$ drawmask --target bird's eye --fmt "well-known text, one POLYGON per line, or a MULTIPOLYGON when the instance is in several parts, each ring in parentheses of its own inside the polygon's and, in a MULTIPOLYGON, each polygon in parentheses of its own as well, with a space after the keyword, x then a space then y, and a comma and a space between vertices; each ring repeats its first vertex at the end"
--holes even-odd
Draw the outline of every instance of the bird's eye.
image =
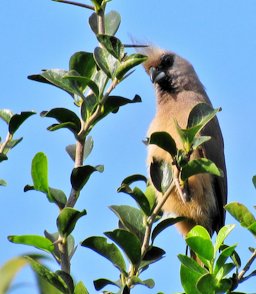
POLYGON ((171 67, 173 65, 174 61, 174 55, 170 54, 165 55, 167 54, 163 55, 161 59, 161 63, 162 67, 171 67))

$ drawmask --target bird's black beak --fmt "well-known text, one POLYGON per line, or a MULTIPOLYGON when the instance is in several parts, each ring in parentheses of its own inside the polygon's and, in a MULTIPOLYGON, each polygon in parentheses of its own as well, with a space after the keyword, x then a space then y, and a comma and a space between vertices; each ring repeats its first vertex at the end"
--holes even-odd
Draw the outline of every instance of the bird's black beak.
POLYGON ((165 77, 165 73, 163 71, 159 70, 156 68, 155 67, 151 67, 149 70, 149 75, 152 82, 152 83, 156 83, 158 82, 165 77))

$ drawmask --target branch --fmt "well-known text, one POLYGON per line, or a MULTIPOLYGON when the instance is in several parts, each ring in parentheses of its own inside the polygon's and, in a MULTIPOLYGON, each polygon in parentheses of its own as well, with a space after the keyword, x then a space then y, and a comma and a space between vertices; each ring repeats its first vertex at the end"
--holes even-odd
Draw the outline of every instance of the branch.
POLYGON ((118 84, 118 80, 116 79, 114 79, 107 90, 105 94, 102 98, 95 111, 92 115, 84 125, 83 129, 81 131, 78 135, 83 137, 88 131, 95 121, 100 117, 102 109, 103 104, 104 105, 110 94, 114 89, 117 85, 118 84))
POLYGON ((244 276, 246 273, 250 268, 252 264, 256 258, 256 249, 255 249, 252 255, 241 272, 238 275, 238 283, 240 283, 244 281, 245 280, 247 279, 244 276))
POLYGON ((142 257, 145 255, 149 246, 150 238, 153 224, 160 211, 172 192, 176 185, 175 181, 173 181, 161 199, 158 203, 153 212, 149 217, 147 221, 147 224, 144 238, 143 243, 141 249, 141 253, 142 257))
MULTIPOLYGON (((83 165, 84 155, 84 150, 85 138, 84 138, 80 140, 78 139, 76 143, 76 148, 75 161, 74 168, 78 167, 83 165)), ((79 196, 80 192, 81 191, 76 191, 76 190, 72 188, 70 193, 69 197, 65 206, 68 207, 74 207, 79 196)))
POLYGON ((51 1, 58 2, 66 4, 69 4, 77 6, 84 8, 89 9, 94 11, 95 10, 93 6, 81 3, 73 2, 74 1, 60 0, 53 0, 51 1))
POLYGON ((70 259, 68 255, 68 251, 66 239, 62 239, 61 242, 58 243, 58 247, 60 254, 60 260, 61 270, 69 274, 70 274, 70 259))
POLYGON ((98 30, 98 34, 105 34, 105 16, 104 16, 105 14, 103 9, 100 9, 97 14, 98 30))

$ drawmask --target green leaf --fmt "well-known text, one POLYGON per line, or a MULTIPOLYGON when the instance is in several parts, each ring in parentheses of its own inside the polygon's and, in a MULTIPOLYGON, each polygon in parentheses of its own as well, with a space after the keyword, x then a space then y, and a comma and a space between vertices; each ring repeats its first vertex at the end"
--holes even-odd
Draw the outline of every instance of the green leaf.
POLYGON ((179 254, 178 257, 183 266, 184 266, 192 273, 197 273, 198 277, 207 273, 207 270, 199 265, 195 260, 185 255, 181 254, 179 254))
POLYGON ((97 47, 96 47, 94 51, 94 58, 96 62, 99 67, 108 77, 108 78, 113 79, 115 75, 114 74, 118 65, 118 60, 111 55, 105 48, 97 47))
POLYGON ((9 151, 9 150, 13 148, 20 143, 23 139, 22 136, 21 138, 12 140, 7 143, 3 151, 3 154, 7 154, 9 151))
MULTIPOLYGON (((219 282, 217 286, 217 291, 215 292, 220 293, 228 293, 228 290, 231 290, 233 286, 233 282, 232 279, 228 278, 230 279, 223 279, 220 281, 219 282)), ((237 292, 232 292, 230 293, 234 294, 237 292)))
POLYGON ((0 186, 7 186, 7 182, 2 179, 0 179, 0 186))
POLYGON ((125 105, 129 104, 138 103, 142 101, 140 96, 139 95, 135 95, 133 99, 129 99, 119 96, 109 96, 105 104, 104 105, 104 116, 111 112, 115 113, 118 112, 119 108, 125 105))
POLYGON ((4 153, 0 153, 0 162, 5 161, 3 160, 8 160, 8 158, 4 153))
POLYGON ((203 258, 207 260, 208 261, 212 261, 212 260, 214 256, 214 248, 212 243, 211 238, 208 232, 204 227, 200 226, 196 225, 198 226, 193 227, 187 235, 185 240, 188 245, 198 256, 203 258))
MULTIPOLYGON (((89 136, 86 140, 84 144, 84 161, 89 156, 93 148, 94 142, 91 136, 89 136)), ((76 146, 76 144, 72 144, 74 145, 69 145, 65 148, 67 152, 73 161, 75 162, 76 146)))
POLYGON ((101 172, 103 172, 104 168, 102 165, 99 165, 95 167, 88 165, 84 165, 86 166, 80 166, 76 168, 73 169, 71 175, 71 184, 73 189, 80 192, 89 179, 92 173, 96 171, 101 172))
MULTIPOLYGON (((221 252, 216 262, 214 270, 214 275, 217 276, 217 275, 220 270, 224 265, 228 258, 231 257, 234 252, 237 245, 232 245, 234 246, 228 246, 223 250, 221 252)), ((223 277, 222 275, 221 278, 223 277)))
MULTIPOLYGON (((84 121, 87 121, 95 111, 99 103, 97 97, 93 94, 89 94, 82 103, 81 106, 81 116, 84 121)), ((92 124, 91 129, 93 126, 92 124)))
POLYGON ((47 128, 47 130, 52 131, 54 131, 65 128, 68 129, 70 129, 75 135, 77 134, 73 132, 73 129, 74 125, 70 122, 65 122, 67 123, 57 124, 53 124, 47 128))
POLYGON ((84 146, 84 159, 87 159, 91 152, 93 148, 94 144, 94 142, 91 136, 89 136, 86 140, 84 146))
MULTIPOLYGON (((236 251, 234 249, 234 251, 231 256, 230 256, 234 264, 235 264, 237 268, 238 270, 241 266, 241 261, 240 257, 236 251)), ((228 246, 224 244, 223 244, 220 249, 221 251, 225 251, 223 250, 227 248, 230 246, 228 246)))
POLYGON ((120 251, 116 245, 112 243, 111 244, 107 243, 107 239, 104 237, 100 237, 95 236, 85 239, 81 244, 81 246, 89 248, 93 250, 107 259, 112 262, 114 266, 118 268, 121 272, 125 272, 126 270, 126 265, 123 257, 120 251))
POLYGON ((147 60, 147 57, 141 54, 135 53, 137 54, 132 54, 124 59, 118 67, 115 73, 115 75, 118 80, 122 80, 124 77, 128 72, 129 71, 138 65, 142 63, 147 60))
POLYGON ((131 283, 134 285, 142 285, 147 287, 148 288, 152 289, 155 285, 155 283, 153 279, 149 279, 145 280, 144 281, 137 277, 138 276, 133 276, 131 279, 131 283))
POLYGON ((50 198, 53 199, 54 203, 56 203, 60 209, 63 209, 67 201, 67 198, 64 192, 61 190, 49 187, 49 190, 50 198))
POLYGON ((39 190, 35 189, 35 187, 34 186, 26 185, 24 188, 24 192, 30 191, 33 190, 39 191, 45 193, 47 197, 49 201, 49 202, 54 203, 61 209, 64 208, 65 205, 67 201, 67 198, 64 192, 61 190, 49 187, 48 188, 48 192, 46 192, 39 190))
POLYGON ((137 265, 140 263, 141 257, 141 246, 140 241, 137 236, 136 236, 132 233, 126 230, 120 229, 116 229, 116 230, 108 232, 103 233, 117 244, 124 252, 130 261, 133 265, 137 265))
POLYGON ((134 234, 142 241, 144 237, 145 229, 144 224, 143 226, 144 215, 142 211, 136 208, 129 206, 125 205, 115 206, 117 205, 113 205, 109 207, 118 217, 121 223, 123 228, 134 234))
POLYGON ((167 218, 159 222, 155 228, 153 229, 151 238, 152 240, 153 243, 155 239, 163 230, 164 230, 170 226, 171 226, 185 219, 182 217, 177 217, 175 218, 167 218))
POLYGON ((252 179, 253 184, 256 189, 256 175, 254 175, 252 179))
MULTIPOLYGON (((99 94, 98 97, 102 97, 105 90, 105 88, 109 79, 108 78, 106 74, 102 70, 98 70, 95 75, 94 75, 92 79, 95 83, 97 86, 99 90, 99 94)), ((87 97, 88 99, 88 96, 87 97)))
POLYGON ((201 159, 197 159, 189 161, 189 162, 182 167, 181 175, 181 179, 184 181, 185 181, 190 177, 197 174, 203 173, 207 173, 212 174, 218 176, 223 176, 223 173, 212 161, 205 158, 199 158, 201 159))
POLYGON ((256 236, 256 221, 248 227, 248 230, 255 236, 256 236))
POLYGON ((235 225, 227 225, 223 227, 222 227, 218 233, 214 247, 214 249, 215 255, 216 253, 219 249, 221 245, 222 245, 224 241, 233 229, 234 229, 235 225))
POLYGON ((125 193, 129 195, 134 199, 145 214, 149 216, 151 214, 151 210, 149 202, 147 198, 143 192, 137 187, 136 187, 133 189, 132 189, 127 185, 122 183, 121 187, 119 187, 117 191, 125 193))
POLYGON ((200 278, 196 286, 201 292, 202 293, 210 294, 221 293, 225 293, 232 288, 232 281, 229 279, 224 279, 220 281, 217 280, 215 276, 209 273, 200 278))
POLYGON ((44 233, 45 237, 53 243, 54 247, 54 251, 52 253, 56 259, 56 260, 60 260, 60 253, 57 241, 59 240, 59 236, 60 236, 59 232, 53 233, 49 233, 49 232, 45 230, 44 233))
POLYGON ((249 211, 247 207, 240 203, 236 202, 231 202, 225 206, 225 208, 243 227, 248 228, 253 224, 256 222, 256 220, 252 213, 249 211))
POLYGON ((164 257, 165 253, 166 252, 162 249, 158 247, 154 246, 150 246, 147 251, 142 260, 139 267, 140 271, 143 271, 148 268, 149 265, 158 261, 164 257))
POLYGON ((119 288, 121 286, 117 285, 119 284, 115 282, 108 279, 100 278, 102 279, 98 279, 93 281, 95 289, 98 291, 99 291, 105 287, 105 286, 109 285, 113 285, 119 288))
POLYGON ((74 112, 69 110, 70 109, 62 108, 54 108, 49 111, 44 111, 40 113, 41 117, 49 117, 54 118, 59 122, 58 127, 59 128, 63 128, 61 127, 67 128, 71 131, 76 135, 78 134, 81 128, 81 123, 79 118, 74 112))
POLYGON ((149 139, 149 144, 154 144, 168 152, 172 157, 176 156, 177 152, 177 149, 176 144, 173 138, 166 132, 155 132, 153 133, 152 133, 149 139))
POLYGON ((95 10, 97 14, 101 9, 103 9, 104 6, 106 2, 110 1, 108 0, 91 0, 91 1, 95 7, 95 10))
POLYGON ((233 269, 237 266, 233 263, 227 263, 223 265, 222 270, 222 278, 227 276, 232 270, 233 272, 233 269))
POLYGON ((55 273, 61 278, 62 278, 64 282, 65 282, 69 289, 69 293, 74 293, 74 283, 73 279, 70 274, 66 273, 66 272, 61 270, 57 270, 55 273))
MULTIPOLYGON (((73 73, 74 74, 70 74, 66 76, 65 75, 65 79, 67 79, 75 83, 77 83, 78 86, 82 93, 83 92, 85 91, 87 86, 88 86, 98 98, 99 94, 99 89, 96 83, 92 80, 86 77, 84 77, 76 75, 73 73)), ((84 100, 84 97, 83 98, 84 100)))
POLYGON ((69 294, 70 292, 67 285, 66 284, 60 276, 55 273, 51 272, 48 268, 31 258, 30 257, 26 257, 33 269, 40 277, 44 279, 58 289, 63 293, 65 294, 69 294))
POLYGON ((105 49, 114 57, 120 61, 121 61, 124 55, 124 47, 120 40, 117 38, 113 36, 105 35, 97 35, 97 38, 98 40, 105 49))
POLYGON ((12 116, 14 115, 12 111, 8 109, 0 109, 0 118, 6 122, 8 125, 10 121, 12 116))
POLYGON ((73 145, 69 145, 65 147, 66 152, 67 152, 71 159, 75 162, 76 150, 76 144, 71 144, 73 145))
MULTIPOLYGON (((69 63, 69 67, 70 71, 75 70, 79 75, 83 77, 87 77, 89 79, 92 77, 95 72, 96 68, 96 64, 92 53, 90 52, 79 51, 79 52, 74 53, 71 57, 69 63)), ((81 90, 84 90, 85 87, 82 86, 81 90)))
POLYGON ((108 35, 114 36, 118 30, 119 27, 121 22, 121 18, 120 14, 116 11, 112 11, 114 10, 111 11, 105 15, 105 34, 108 35))
POLYGON ((212 274, 208 273, 209 274, 206 274, 200 278, 196 286, 197 286, 198 290, 202 293, 207 294, 215 294, 216 292, 218 282, 216 278, 212 274))
POLYGON ((145 190, 144 194, 147 198, 150 206, 150 210, 152 211, 156 205, 156 195, 155 195, 156 193, 154 188, 153 185, 148 185, 145 190))
POLYGON ((220 108, 214 109, 213 110, 212 106, 206 103, 198 103, 198 104, 194 106, 189 115, 187 126, 187 128, 192 128, 196 126, 200 127, 199 131, 200 130, 212 119, 215 117, 216 113, 220 111, 221 110, 220 108))
POLYGON ((28 264, 27 260, 23 257, 17 257, 10 259, 4 264, 0 267, 0 275, 1 279, 0 288, 0 293, 8 293, 8 291, 14 279, 17 274, 22 268, 28 264))
POLYGON ((25 111, 27 112, 22 112, 19 114, 14 114, 11 118, 9 122, 9 133, 13 135, 18 129, 25 120, 31 116, 35 114, 35 112, 31 111, 25 111))
POLYGON ((82 281, 81 281, 77 283, 74 290, 74 294, 89 294, 89 293, 82 281))
POLYGON ((50 84, 59 88, 65 91, 71 95, 74 98, 75 95, 78 95, 79 97, 83 97, 83 93, 80 90, 77 84, 71 80, 70 80, 65 77, 70 76, 72 76, 74 72, 72 71, 68 71, 60 69, 49 69, 51 70, 46 70, 44 71, 40 74, 32 75, 28 76, 28 79, 44 83, 50 84))
POLYGON ((194 137, 193 144, 193 150, 195 150, 201 145, 206 142, 210 140, 212 138, 209 136, 199 136, 195 138, 194 137))
POLYGON ((135 174, 130 176, 129 176, 124 179, 121 184, 121 187, 124 183, 126 185, 130 185, 134 183, 135 182, 139 181, 143 181, 143 182, 147 183, 147 178, 144 176, 139 174, 135 174))
POLYGON ((164 194, 168 189, 173 180, 172 175, 172 165, 167 162, 163 161, 157 161, 154 157, 153 160, 150 166, 150 174, 151 180, 155 188, 160 192, 164 194))
POLYGON ((187 294, 202 294, 197 288, 196 286, 197 282, 200 278, 202 275, 202 274, 196 271, 191 271, 189 268, 182 264, 180 270, 180 276, 182 285, 186 293, 187 294))
MULTIPOLYGON (((117 31, 120 25, 121 21, 121 17, 119 13, 115 11, 111 11, 105 15, 105 34, 107 35, 114 36, 117 31)), ((89 23, 92 30, 96 36, 98 33, 98 24, 97 15, 98 14, 94 13, 89 17, 89 23)))
POLYGON ((54 246, 52 242, 48 239, 44 237, 36 235, 22 235, 18 236, 12 235, 14 236, 8 236, 8 240, 13 243, 20 244, 22 244, 36 247, 37 248, 43 250, 47 252, 53 252, 54 248, 54 246))
MULTIPOLYGON (((178 132, 183 143, 184 148, 186 152, 189 152, 193 144, 198 145, 198 140, 196 137, 199 133, 211 119, 213 119, 216 114, 221 109, 213 109, 209 104, 203 103, 198 103, 190 112, 186 129, 182 129, 178 124, 176 120, 175 122, 177 131, 178 132)), ((205 137, 203 140, 206 139, 205 137)))
POLYGON ((65 207, 60 213, 57 219, 57 225, 59 233, 63 236, 66 237, 71 234, 71 233, 74 229, 77 221, 78 221, 78 219, 87 214, 85 210, 80 211, 76 210, 73 208, 69 207, 65 207))
POLYGON ((37 287, 39 291, 40 294, 46 293, 49 294, 62 294, 62 292, 49 283, 44 279, 36 273, 35 272, 37 283, 37 287))
POLYGON ((31 172, 32 177, 33 181, 34 189, 45 193, 48 194, 49 187, 48 184, 48 163, 47 156, 42 152, 38 152, 34 157, 32 161, 31 172))

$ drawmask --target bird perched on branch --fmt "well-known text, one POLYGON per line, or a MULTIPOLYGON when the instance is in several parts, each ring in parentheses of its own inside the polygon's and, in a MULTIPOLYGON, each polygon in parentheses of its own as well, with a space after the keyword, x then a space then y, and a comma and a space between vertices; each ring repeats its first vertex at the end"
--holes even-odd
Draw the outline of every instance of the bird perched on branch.
MULTIPOLYGON (((148 47, 142 51, 148 58, 144 65, 145 70, 149 75, 154 85, 156 96, 156 113, 154 118, 150 125, 148 132, 148 137, 155 132, 168 132, 176 142, 178 149, 181 149, 182 144, 175 125, 175 119, 182 128, 186 128, 189 113, 196 104, 203 102, 212 105, 192 65, 186 60, 172 52, 153 47, 148 47)), ((210 235, 217 231, 224 225, 225 217, 225 212, 223 207, 226 203, 227 199, 227 185, 223 138, 216 116, 204 128, 201 132, 201 135, 211 136, 211 140, 204 143, 199 150, 195 150, 191 156, 192 159, 204 157, 210 159, 223 171, 224 177, 219 177, 209 174, 198 174, 193 176, 188 179, 188 185, 189 197, 185 202, 178 196, 178 192, 174 188, 163 207, 163 211, 176 216, 182 216, 187 219, 176 225, 179 231, 185 236, 190 230, 194 226, 198 224, 204 226, 209 231, 210 235)), ((155 145, 149 143, 148 150, 147 164, 150 168, 150 164, 154 161, 174 163, 171 157, 167 152, 155 145)), ((163 195, 157 193, 158 200, 163 195)))

